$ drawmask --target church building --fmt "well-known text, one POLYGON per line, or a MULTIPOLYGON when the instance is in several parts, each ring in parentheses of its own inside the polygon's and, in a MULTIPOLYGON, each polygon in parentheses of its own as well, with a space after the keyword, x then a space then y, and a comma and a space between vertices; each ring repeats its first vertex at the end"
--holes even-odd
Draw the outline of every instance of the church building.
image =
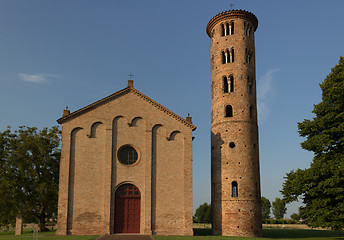
POLYGON ((83 108, 73 112, 66 109, 61 118, 56 121, 62 125, 62 140, 59 185, 58 214, 58 235, 96 235, 120 233, 132 233, 162 235, 192 235, 192 131, 197 128, 192 124, 191 117, 182 118, 145 95, 133 87, 133 81, 129 79, 127 87, 83 108))

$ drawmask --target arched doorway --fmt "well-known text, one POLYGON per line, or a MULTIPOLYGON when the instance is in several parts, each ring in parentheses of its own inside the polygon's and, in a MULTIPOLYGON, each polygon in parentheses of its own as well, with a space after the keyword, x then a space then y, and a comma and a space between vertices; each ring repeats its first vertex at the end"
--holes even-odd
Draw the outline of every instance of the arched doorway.
POLYGON ((140 233, 140 201, 141 197, 140 192, 138 188, 132 184, 124 184, 117 189, 115 195, 115 226, 114 233, 140 233))

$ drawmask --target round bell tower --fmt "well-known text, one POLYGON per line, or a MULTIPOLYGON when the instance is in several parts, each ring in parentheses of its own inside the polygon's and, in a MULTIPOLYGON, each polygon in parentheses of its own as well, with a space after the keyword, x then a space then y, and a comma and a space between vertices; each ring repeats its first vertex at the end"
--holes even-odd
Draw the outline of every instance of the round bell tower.
POLYGON ((229 10, 214 16, 209 22, 206 30, 211 40, 210 54, 211 60, 211 199, 214 235, 237 236, 258 237, 262 235, 261 213, 259 159, 256 90, 255 61, 255 48, 254 33, 258 26, 258 21, 255 15, 247 11, 241 10, 229 10))

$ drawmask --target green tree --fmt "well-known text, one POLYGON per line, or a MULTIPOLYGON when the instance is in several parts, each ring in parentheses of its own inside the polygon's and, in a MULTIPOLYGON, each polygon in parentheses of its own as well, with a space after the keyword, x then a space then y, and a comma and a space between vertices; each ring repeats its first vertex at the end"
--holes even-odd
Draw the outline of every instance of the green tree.
POLYGON ((262 215, 262 219, 269 219, 270 217, 270 212, 271 204, 269 200, 270 199, 264 198, 266 197, 261 197, 261 201, 262 215))
POLYGON ((305 120, 298 124, 299 134, 307 139, 300 144, 303 149, 314 152, 314 157, 312 162, 310 168, 303 170, 299 169, 289 172, 285 178, 282 191, 284 198, 287 202, 292 202, 300 198, 305 205, 300 212, 300 217, 305 220, 305 223, 313 227, 330 227, 335 230, 344 229, 344 58, 341 57, 338 64, 334 67, 330 73, 320 85, 322 92, 322 100, 319 104, 315 105, 313 112, 316 116, 311 120, 305 120))
POLYGON ((15 222, 15 204, 13 200, 14 198, 14 193, 16 189, 14 185, 15 181, 11 176, 9 165, 9 158, 11 149, 10 148, 12 135, 9 129, 5 131, 0 133, 0 226, 8 227, 11 223, 13 225, 15 222))
POLYGON ((211 223, 211 205, 206 203, 201 204, 196 210, 195 214, 195 218, 198 223, 211 223))
POLYGON ((300 218, 299 214, 295 213, 292 213, 294 214, 290 214, 292 215, 290 216, 292 220, 299 221, 300 219, 300 218))
POLYGON ((14 222, 16 214, 22 214, 27 221, 39 220, 39 228, 42 232, 46 229, 45 224, 46 218, 56 215, 57 209, 58 177, 58 173, 60 154, 60 131, 56 126, 49 129, 45 128, 39 131, 35 128, 27 127, 19 127, 17 131, 12 132, 10 128, 0 134, 0 165, 1 169, 0 178, 0 224, 3 225, 14 222))
POLYGON ((272 201, 272 211, 276 219, 282 219, 287 211, 286 204, 282 199, 278 198, 277 197, 273 203, 272 201))

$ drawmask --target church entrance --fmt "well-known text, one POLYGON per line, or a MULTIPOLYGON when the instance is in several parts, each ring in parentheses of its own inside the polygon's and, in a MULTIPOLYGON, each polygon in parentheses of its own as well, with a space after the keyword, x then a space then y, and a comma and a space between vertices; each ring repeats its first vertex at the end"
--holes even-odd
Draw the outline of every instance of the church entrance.
POLYGON ((140 203, 141 197, 139 189, 135 186, 131 184, 124 184, 117 189, 115 195, 115 233, 140 233, 140 203))

